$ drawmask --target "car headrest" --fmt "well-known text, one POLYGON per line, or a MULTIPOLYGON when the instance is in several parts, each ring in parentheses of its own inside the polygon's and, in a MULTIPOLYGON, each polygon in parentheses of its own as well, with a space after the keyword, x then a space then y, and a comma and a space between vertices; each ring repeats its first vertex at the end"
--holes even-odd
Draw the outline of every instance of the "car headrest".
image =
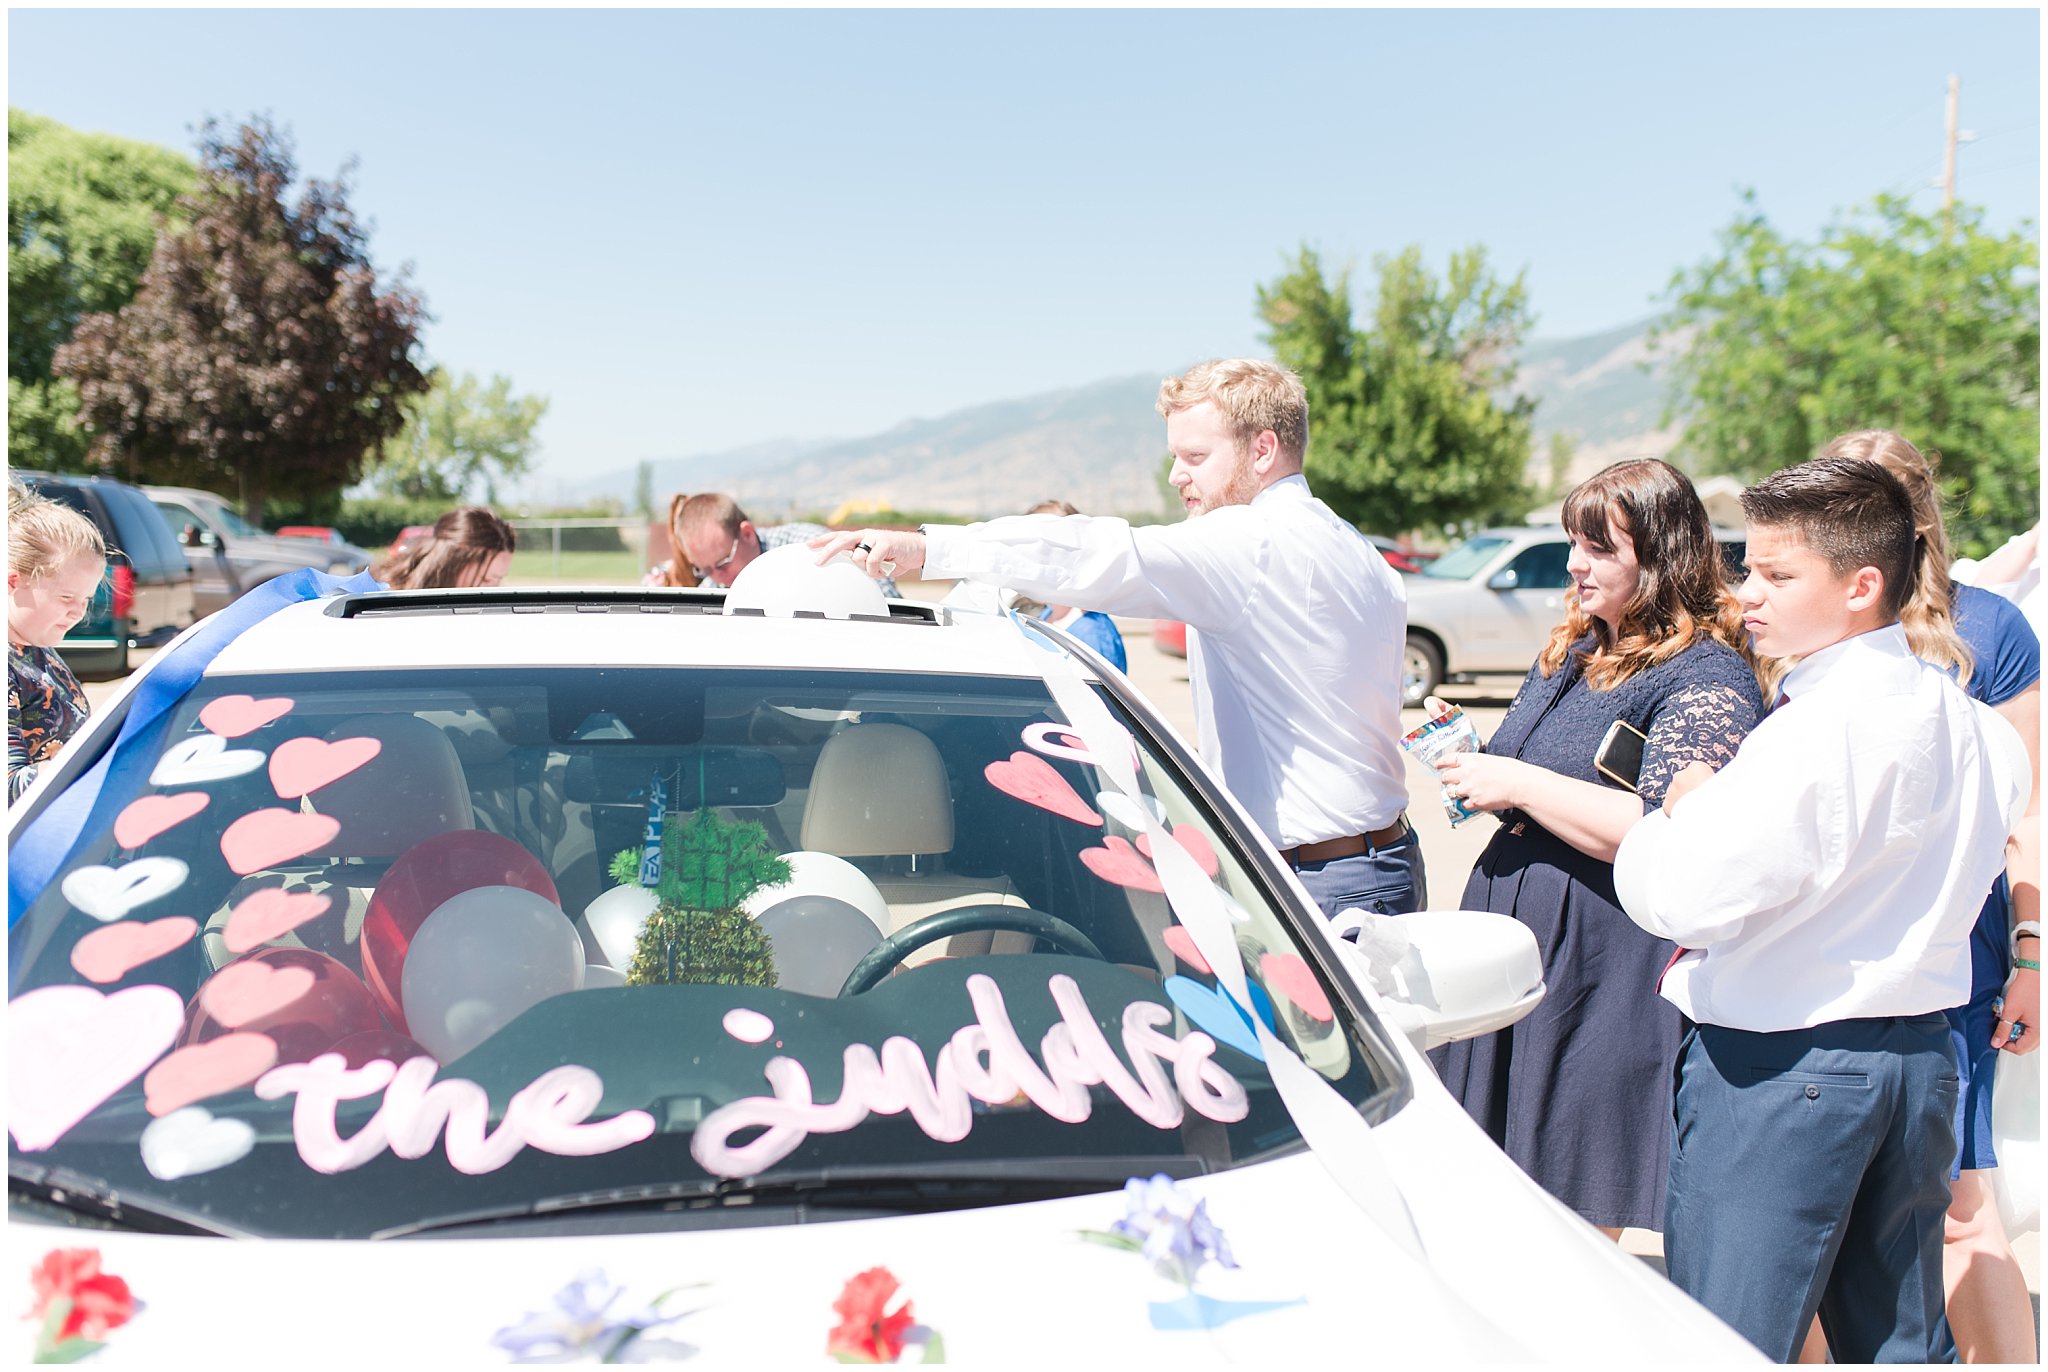
POLYGON ((339 858, 393 858, 423 839, 446 831, 475 827, 468 782, 454 748, 441 729, 411 714, 364 714, 342 721, 326 731, 329 742, 355 738, 374 738, 382 745, 377 755, 353 771, 315 791, 310 798, 315 811, 342 821, 336 837, 315 855, 339 858))
POLYGON ((801 848, 845 857, 937 854, 951 851, 955 837, 951 791, 938 750, 931 740, 913 728, 893 723, 856 724, 829 738, 821 749, 812 778, 801 827, 801 848))

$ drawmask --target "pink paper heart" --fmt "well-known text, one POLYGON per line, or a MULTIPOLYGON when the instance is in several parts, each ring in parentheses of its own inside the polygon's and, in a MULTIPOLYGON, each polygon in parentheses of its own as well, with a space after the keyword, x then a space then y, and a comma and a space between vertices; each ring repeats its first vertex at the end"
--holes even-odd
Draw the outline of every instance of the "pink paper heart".
POLYGON ((1195 944, 1189 932, 1183 926, 1173 925, 1163 930, 1163 941, 1176 957, 1204 975, 1211 974, 1211 966, 1195 944))
MULTIPOLYGON (((1214 849, 1205 833, 1192 825, 1178 825, 1171 830, 1172 836, 1196 862, 1206 876, 1213 878, 1220 872, 1220 864, 1214 849)), ((1149 834, 1141 834, 1137 840, 1137 849, 1149 859, 1153 855, 1149 834)))
POLYGON ((198 717, 202 726, 220 737, 233 739, 248 734, 289 712, 296 703, 288 698, 272 698, 260 700, 244 694, 220 697, 203 708, 198 717))
POLYGON ((269 757, 269 775, 278 796, 284 799, 298 798, 353 772, 378 755, 381 750, 381 741, 371 738, 351 738, 328 742, 312 738, 296 738, 279 745, 269 757))
POLYGON ((245 1025, 288 1007, 313 988, 316 978, 312 971, 303 967, 273 967, 261 962, 238 962, 221 969, 203 987, 197 996, 201 1009, 230 1029, 245 1025))
POLYGON ((261 945, 329 912, 335 903, 332 895, 316 892, 290 892, 278 887, 265 887, 254 892, 241 901, 230 914, 224 937, 225 946, 230 953, 239 954, 261 945))
POLYGON ((1333 1011, 1326 994, 1312 971, 1300 957, 1292 954, 1283 955, 1267 953, 1261 956, 1260 969, 1267 986, 1285 996, 1311 1018, 1320 1022, 1327 1022, 1333 1019, 1333 1011))
POLYGON ((71 951, 71 965, 88 980, 102 984, 118 981, 130 971, 183 945, 198 933, 197 921, 186 917, 171 917, 145 922, 120 922, 103 927, 81 938, 71 951))
POLYGON ((228 826, 219 840, 222 853, 233 872, 242 876, 312 852, 332 840, 341 828, 339 820, 329 816, 302 813, 281 808, 266 808, 243 816, 228 826))
POLYGON ((1149 862, 1124 838, 1112 835, 1105 838, 1103 846, 1083 849, 1079 855, 1084 864, 1098 877, 1124 887, 1154 892, 1163 892, 1163 886, 1158 875, 1149 862))
POLYGON ((129 804, 114 821, 113 832, 117 844, 124 849, 139 848, 151 839, 197 814, 209 804, 209 796, 198 791, 169 795, 144 796, 129 804))
POLYGON ((194 1102, 251 1084, 277 1062, 277 1045, 267 1037, 257 1033, 235 1033, 202 1044, 178 1048, 155 1065, 144 1078, 145 1105, 151 1115, 161 1117, 194 1102))
POLYGON ((177 993, 164 986, 137 986, 109 994, 84 986, 58 985, 31 990, 8 1006, 9 1131, 22 1152, 40 1151, 54 1145, 75 1125, 146 1069, 175 1042, 184 1020, 184 1007, 177 993))
POLYGON ((1051 813, 1092 826, 1101 826, 1102 818, 1076 792, 1067 780, 1042 758, 1022 750, 1013 752, 1009 760, 992 762, 983 769, 987 780, 1004 793, 1051 813))

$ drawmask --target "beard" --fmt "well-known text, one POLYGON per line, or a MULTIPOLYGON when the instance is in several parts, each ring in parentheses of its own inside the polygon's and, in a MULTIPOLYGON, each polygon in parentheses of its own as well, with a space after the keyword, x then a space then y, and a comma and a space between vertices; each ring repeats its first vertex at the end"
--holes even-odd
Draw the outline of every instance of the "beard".
POLYGON ((1222 489, 1212 495, 1198 496, 1197 504, 1187 512, 1187 518, 1191 519, 1225 506, 1249 504, 1262 490, 1261 484, 1249 458, 1241 457, 1222 489))

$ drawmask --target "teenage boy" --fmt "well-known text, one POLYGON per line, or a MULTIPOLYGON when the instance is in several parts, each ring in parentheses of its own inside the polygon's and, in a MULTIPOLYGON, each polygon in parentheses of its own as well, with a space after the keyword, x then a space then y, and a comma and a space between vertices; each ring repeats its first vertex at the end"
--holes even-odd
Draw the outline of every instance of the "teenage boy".
POLYGON ((1871 461, 1824 458, 1778 472, 1744 493, 1750 574, 1738 596, 1759 656, 1798 659, 1773 710, 1720 772, 1679 778, 1663 807, 1630 830, 1616 857, 1616 888, 1631 919, 1681 946, 1659 989, 1687 1018, 1678 1065, 1664 1245, 1670 1278, 1771 1357, 1790 1362, 1817 1310, 1834 1357, 1845 1363, 1954 1361, 1944 1310, 1942 1247, 1958 1075, 1943 1010, 1969 996, 1971 927, 2028 795, 2028 756, 2015 730, 1912 654, 1897 620, 1921 556, 1908 497, 1895 478, 1871 461))

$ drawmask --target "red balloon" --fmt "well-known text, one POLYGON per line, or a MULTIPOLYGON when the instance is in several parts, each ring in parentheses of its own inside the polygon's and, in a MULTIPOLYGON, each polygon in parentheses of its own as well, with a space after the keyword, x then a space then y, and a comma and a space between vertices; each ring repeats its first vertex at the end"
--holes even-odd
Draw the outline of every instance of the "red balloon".
POLYGON ((399 1067, 414 1057, 431 1057, 427 1050, 408 1036, 388 1029, 380 1028, 352 1035, 334 1044, 329 1051, 341 1052, 349 1068, 356 1069, 373 1060, 383 1059, 399 1067))
POLYGON ((430 914, 452 896, 477 887, 498 885, 520 887, 560 905, 559 894, 545 867, 525 848, 509 838, 479 830, 456 830, 435 835, 406 850, 393 863, 372 894, 359 938, 364 978, 389 1022, 402 1031, 406 1028, 400 997, 404 960, 414 933, 430 914))
POLYGON ((193 1045, 236 1032, 262 1033, 278 1046, 278 1063, 306 1062, 351 1036, 383 1028, 376 1001, 365 984, 337 960, 307 948, 259 948, 221 967, 200 988, 189 1007, 182 1044, 193 1045))

